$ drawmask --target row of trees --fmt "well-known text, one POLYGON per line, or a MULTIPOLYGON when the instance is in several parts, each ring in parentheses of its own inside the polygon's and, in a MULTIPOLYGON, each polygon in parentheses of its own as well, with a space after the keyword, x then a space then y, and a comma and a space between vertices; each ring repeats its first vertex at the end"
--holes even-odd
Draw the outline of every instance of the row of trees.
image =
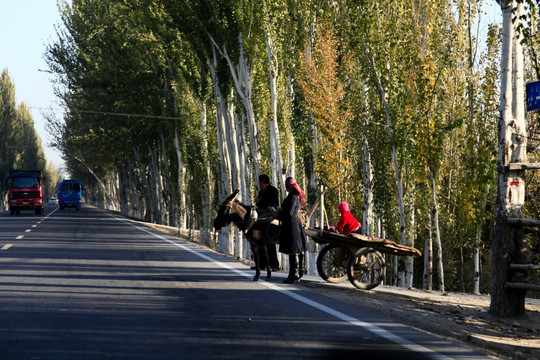
POLYGON ((34 127, 34 121, 29 109, 24 103, 16 104, 15 87, 9 75, 8 69, 3 69, 0 80, 0 211, 6 210, 9 206, 7 181, 10 169, 43 170, 45 179, 44 194, 45 199, 54 195, 59 176, 58 172, 51 163, 47 163, 43 150, 41 140, 34 127))
MULTIPOLYGON (((499 66, 501 31, 499 25, 481 23, 483 1, 471 0, 444 1, 436 0, 349 1, 229 0, 137 1, 75 0, 59 3, 63 23, 57 28, 58 40, 48 46, 45 57, 56 80, 57 93, 65 107, 63 120, 50 115, 50 131, 57 135, 54 145, 64 153, 69 173, 84 182, 95 200, 128 215, 154 222, 201 230, 201 242, 238 257, 249 257, 245 240, 232 228, 221 231, 216 241, 211 235, 211 224, 217 203, 238 187, 245 203, 253 203, 258 174, 268 173, 285 197, 284 178, 294 176, 308 193, 308 207, 314 205, 323 187, 328 189, 325 200, 330 223, 337 220, 336 204, 347 200, 369 234, 382 236, 424 251, 423 262, 392 258, 388 281, 400 285, 466 291, 489 292, 489 252, 496 194, 497 126, 499 115, 499 66)), ((537 13, 530 11, 524 76, 534 80, 537 49, 537 13)), ((539 197, 532 196, 525 211, 540 219, 539 197)), ((530 195, 540 192, 539 179, 532 177, 527 184, 530 195)), ((529 134, 539 134, 537 119, 529 120, 529 134)), ((539 155, 539 148, 529 144, 529 159, 539 155)), ((530 249, 538 247, 538 240, 530 239, 530 249)), ((316 255, 313 243, 311 262, 316 255)))

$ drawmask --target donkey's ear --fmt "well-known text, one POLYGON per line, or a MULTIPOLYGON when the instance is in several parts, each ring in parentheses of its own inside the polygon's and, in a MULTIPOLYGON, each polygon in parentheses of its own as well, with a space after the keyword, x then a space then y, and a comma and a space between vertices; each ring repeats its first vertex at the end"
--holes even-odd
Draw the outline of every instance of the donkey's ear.
POLYGON ((228 196, 224 202, 225 203, 229 202, 235 199, 238 194, 241 191, 238 189, 236 189, 232 194, 228 196))

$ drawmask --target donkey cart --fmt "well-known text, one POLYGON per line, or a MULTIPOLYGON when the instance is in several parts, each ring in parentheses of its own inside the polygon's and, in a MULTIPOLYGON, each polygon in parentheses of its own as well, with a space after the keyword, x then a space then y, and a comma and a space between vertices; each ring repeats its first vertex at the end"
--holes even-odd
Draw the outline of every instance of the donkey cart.
POLYGON ((404 246, 388 240, 359 234, 353 234, 345 235, 331 231, 312 228, 305 228, 305 234, 320 244, 326 244, 321 250, 317 258, 317 269, 320 276, 325 280, 331 283, 338 283, 343 281, 347 278, 355 287, 365 290, 373 289, 383 281, 386 264, 385 259, 381 253, 392 255, 417 257, 422 255, 420 251, 412 247, 404 246))

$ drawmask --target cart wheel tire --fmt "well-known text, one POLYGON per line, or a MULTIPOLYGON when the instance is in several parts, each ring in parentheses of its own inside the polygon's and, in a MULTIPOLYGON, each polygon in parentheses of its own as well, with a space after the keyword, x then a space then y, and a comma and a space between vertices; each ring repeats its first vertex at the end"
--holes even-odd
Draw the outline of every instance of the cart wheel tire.
POLYGON ((347 273, 349 280, 356 288, 364 290, 369 290, 378 286, 384 279, 384 274, 386 263, 382 254, 374 249, 365 247, 367 248, 359 248, 350 258, 347 267, 347 273))
POLYGON ((322 279, 330 283, 339 283, 345 281, 347 278, 347 262, 352 253, 349 248, 336 244, 327 244, 319 253, 317 259, 317 270, 322 279))

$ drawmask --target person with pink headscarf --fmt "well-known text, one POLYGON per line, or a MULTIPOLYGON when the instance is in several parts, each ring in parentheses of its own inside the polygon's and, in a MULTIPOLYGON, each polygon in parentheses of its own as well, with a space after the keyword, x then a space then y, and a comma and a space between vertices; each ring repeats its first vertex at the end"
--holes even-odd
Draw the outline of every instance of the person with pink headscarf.
POLYGON ((360 224, 350 211, 349 203, 345 202, 341 202, 337 208, 341 215, 336 226, 332 229, 338 232, 343 234, 358 233, 362 233, 360 224))
POLYGON ((303 226, 298 215, 298 210, 306 205, 305 196, 301 188, 292 177, 288 177, 285 182, 285 187, 288 194, 281 205, 281 210, 275 214, 276 218, 281 221, 280 243, 279 252, 289 255, 289 274, 284 283, 290 284, 299 282, 303 274, 303 254, 307 248, 306 238, 303 226))

